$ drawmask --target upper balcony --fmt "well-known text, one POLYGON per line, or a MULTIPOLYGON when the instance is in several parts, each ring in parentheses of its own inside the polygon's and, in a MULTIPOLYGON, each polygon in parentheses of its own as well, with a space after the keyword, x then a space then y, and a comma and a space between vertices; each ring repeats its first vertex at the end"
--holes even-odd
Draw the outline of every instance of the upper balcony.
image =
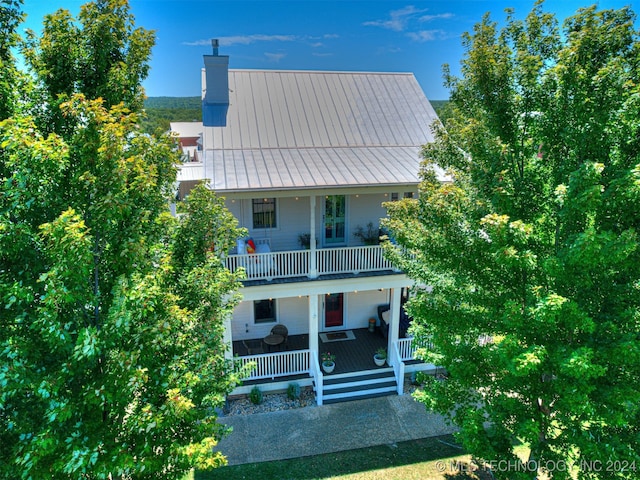
MULTIPOLYGON (((322 275, 335 274, 356 274, 368 272, 393 271, 393 265, 383 257, 383 252, 380 245, 372 246, 361 246, 326 248, 314 250, 301 250, 259 253, 240 255, 231 255, 226 258, 226 267, 234 272, 243 267, 246 273, 246 280, 265 280, 270 281, 274 279, 303 277, 316 278, 322 275)), ((262 244, 258 244, 257 252, 268 250, 262 244)))

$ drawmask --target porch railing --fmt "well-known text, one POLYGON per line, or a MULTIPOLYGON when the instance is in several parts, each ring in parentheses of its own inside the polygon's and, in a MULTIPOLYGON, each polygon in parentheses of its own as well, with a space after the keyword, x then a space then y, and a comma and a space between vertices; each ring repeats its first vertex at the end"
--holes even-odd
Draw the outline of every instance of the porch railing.
MULTIPOLYGON (((390 355, 391 365, 394 369, 394 373, 396 380, 397 387, 397 391, 398 395, 403 395, 404 391, 404 387, 405 365, 402 357, 400 351, 400 340, 396 342, 392 342, 390 355)), ((410 341, 412 339, 405 339, 410 341)))
POLYGON ((416 342, 414 338, 403 338, 398 340, 397 345, 399 355, 401 360, 404 361, 415 360, 416 358, 415 353, 417 349, 423 347, 429 349, 433 348, 432 347, 430 342, 426 342, 420 343, 416 342))
POLYGON ((307 374, 310 370, 310 360, 311 354, 310 350, 298 350, 294 351, 266 354, 262 354, 239 357, 237 360, 242 367, 250 363, 255 363, 255 366, 244 380, 273 379, 277 377, 302 374, 307 374))
MULTIPOLYGON (((309 276, 311 272, 310 265, 311 250, 297 250, 293 251, 274 252, 242 255, 231 255, 225 258, 225 266, 233 272, 241 268, 245 268, 247 280, 300 277, 309 276)), ((315 251, 317 271, 317 275, 339 273, 355 273, 388 270, 393 268, 390 262, 384 258, 382 248, 378 245, 372 246, 362 246, 319 249, 315 251)))
POLYGON ((323 374, 321 370, 317 355, 315 351, 311 351, 311 367, 310 374, 314 379, 316 394, 316 402, 319 407, 323 404, 323 374))

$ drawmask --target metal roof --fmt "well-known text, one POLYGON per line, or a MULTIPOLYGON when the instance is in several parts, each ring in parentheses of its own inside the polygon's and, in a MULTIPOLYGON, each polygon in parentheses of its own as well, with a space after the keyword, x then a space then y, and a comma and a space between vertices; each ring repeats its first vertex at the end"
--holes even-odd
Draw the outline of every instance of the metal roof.
POLYGON ((204 127, 204 176, 211 181, 212 188, 220 192, 278 189, 315 188, 379 185, 418 184, 421 145, 433 141, 430 124, 438 118, 412 73, 331 72, 296 71, 229 70, 230 105, 225 127, 204 127))

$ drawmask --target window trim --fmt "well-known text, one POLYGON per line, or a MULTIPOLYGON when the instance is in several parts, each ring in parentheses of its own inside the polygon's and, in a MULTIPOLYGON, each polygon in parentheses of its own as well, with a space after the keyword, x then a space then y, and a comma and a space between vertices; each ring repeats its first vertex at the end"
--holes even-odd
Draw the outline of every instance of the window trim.
POLYGON ((278 203, 276 197, 263 197, 259 198, 251 198, 251 204, 252 230, 273 230, 278 229, 279 220, 278 209, 278 203), (272 201, 273 203, 273 212, 274 224, 261 226, 256 226, 256 213, 255 206, 257 201, 262 201, 262 203, 257 205, 266 205, 263 200, 272 201))

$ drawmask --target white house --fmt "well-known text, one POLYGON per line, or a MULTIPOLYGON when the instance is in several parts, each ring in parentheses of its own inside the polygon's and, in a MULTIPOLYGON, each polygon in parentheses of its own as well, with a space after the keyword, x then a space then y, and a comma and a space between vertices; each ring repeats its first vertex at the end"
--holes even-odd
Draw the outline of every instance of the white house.
MULTIPOLYGON (((257 383, 262 390, 285 388, 294 378, 300 385, 314 385, 318 403, 392 392, 401 393, 406 370, 427 367, 412 361, 412 338, 403 338, 406 328, 401 304, 412 282, 383 258, 381 247, 377 244, 379 219, 387 215, 382 203, 417 195, 421 145, 433 141, 430 126, 438 117, 411 73, 249 70, 228 69, 228 57, 218 55, 214 44, 214 55, 205 55, 203 73, 203 115, 197 157, 181 166, 179 177, 181 196, 203 178, 217 194, 225 198, 227 207, 251 235, 226 258, 229 269, 246 269, 242 301, 226 325, 227 340, 232 347, 229 354, 257 364, 249 380, 233 393, 245 393, 257 383), (319 360, 324 351, 336 355, 336 371, 323 375, 319 360), (379 346, 388 349, 388 367, 375 367, 372 357, 379 346), (285 325, 288 336, 269 336, 274 325, 285 325), (364 243, 368 232, 374 239, 372 246, 364 243)), ((178 133, 195 137, 193 126, 177 123, 171 126, 178 133)))

